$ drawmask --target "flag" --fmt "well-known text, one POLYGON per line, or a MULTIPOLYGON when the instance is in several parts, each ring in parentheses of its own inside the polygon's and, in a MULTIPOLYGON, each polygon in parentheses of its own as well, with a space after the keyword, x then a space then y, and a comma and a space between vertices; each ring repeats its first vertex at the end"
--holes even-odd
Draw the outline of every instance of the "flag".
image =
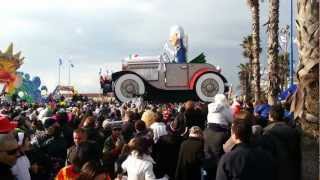
POLYGON ((73 68, 74 66, 74 65, 69 59, 70 67, 73 68))
POLYGON ((59 58, 59 66, 63 65, 62 64, 62 60, 63 59, 59 58))

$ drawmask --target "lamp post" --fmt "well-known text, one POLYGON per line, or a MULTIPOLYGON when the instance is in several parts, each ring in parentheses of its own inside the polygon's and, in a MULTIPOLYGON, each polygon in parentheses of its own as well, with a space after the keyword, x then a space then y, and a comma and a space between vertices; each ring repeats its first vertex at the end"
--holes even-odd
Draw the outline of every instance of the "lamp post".
POLYGON ((290 29, 290 60, 289 64, 290 74, 290 85, 293 85, 293 0, 290 0, 291 16, 291 20, 290 24, 291 22, 290 29))

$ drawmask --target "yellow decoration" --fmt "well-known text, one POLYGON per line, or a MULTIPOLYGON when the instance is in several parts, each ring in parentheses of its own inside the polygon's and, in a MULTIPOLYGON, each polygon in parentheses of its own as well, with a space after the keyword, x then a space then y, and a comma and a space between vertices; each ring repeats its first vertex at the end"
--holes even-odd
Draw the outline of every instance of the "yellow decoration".
POLYGON ((11 93, 21 82, 21 78, 16 74, 16 70, 23 64, 23 61, 24 57, 20 58, 21 52, 19 52, 15 54, 13 54, 13 45, 12 42, 4 53, 3 54, 0 50, 0 83, 4 83, 5 85, 5 92, 7 93, 11 93))

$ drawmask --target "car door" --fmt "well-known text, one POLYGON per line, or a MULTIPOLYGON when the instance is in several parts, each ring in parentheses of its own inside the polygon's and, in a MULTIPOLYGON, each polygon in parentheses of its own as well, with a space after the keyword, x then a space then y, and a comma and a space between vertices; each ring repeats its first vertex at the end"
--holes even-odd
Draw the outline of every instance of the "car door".
POLYGON ((165 71, 166 77, 166 83, 165 81, 166 86, 171 87, 184 87, 188 86, 188 64, 186 63, 181 64, 179 63, 166 63, 166 73, 165 71))

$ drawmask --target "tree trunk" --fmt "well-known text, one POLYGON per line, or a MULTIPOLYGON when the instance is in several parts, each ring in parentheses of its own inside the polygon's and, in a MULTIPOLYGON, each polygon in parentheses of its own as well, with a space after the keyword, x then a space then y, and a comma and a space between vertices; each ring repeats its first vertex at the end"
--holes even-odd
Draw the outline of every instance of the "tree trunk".
POLYGON ((249 57, 249 67, 248 82, 247 94, 246 99, 250 101, 251 101, 253 96, 252 92, 254 91, 253 88, 253 84, 252 86, 253 80, 253 67, 252 63, 253 61, 252 57, 249 57))
POLYGON ((279 85, 280 85, 280 81, 278 55, 278 34, 279 26, 278 28, 279 20, 279 0, 269 0, 269 13, 268 34, 268 104, 273 105, 277 103, 277 97, 280 90, 279 85))
POLYGON ((319 34, 320 36, 319 27, 319 1, 313 0, 298 0, 297 5, 298 11, 296 24, 297 30, 297 34, 299 58, 299 66, 297 72, 298 85, 299 85, 298 91, 295 96, 294 101, 292 105, 292 110, 294 110, 295 116, 300 118, 300 122, 306 133, 319 137, 319 68, 319 34))
POLYGON ((251 5, 252 24, 252 29, 253 49, 253 63, 252 61, 253 69, 254 89, 254 95, 255 101, 261 100, 260 99, 261 90, 260 87, 260 64, 259 60, 260 42, 259 30, 260 31, 259 25, 260 27, 259 18, 260 20, 259 11, 259 0, 254 0, 254 2, 252 6, 251 5))

